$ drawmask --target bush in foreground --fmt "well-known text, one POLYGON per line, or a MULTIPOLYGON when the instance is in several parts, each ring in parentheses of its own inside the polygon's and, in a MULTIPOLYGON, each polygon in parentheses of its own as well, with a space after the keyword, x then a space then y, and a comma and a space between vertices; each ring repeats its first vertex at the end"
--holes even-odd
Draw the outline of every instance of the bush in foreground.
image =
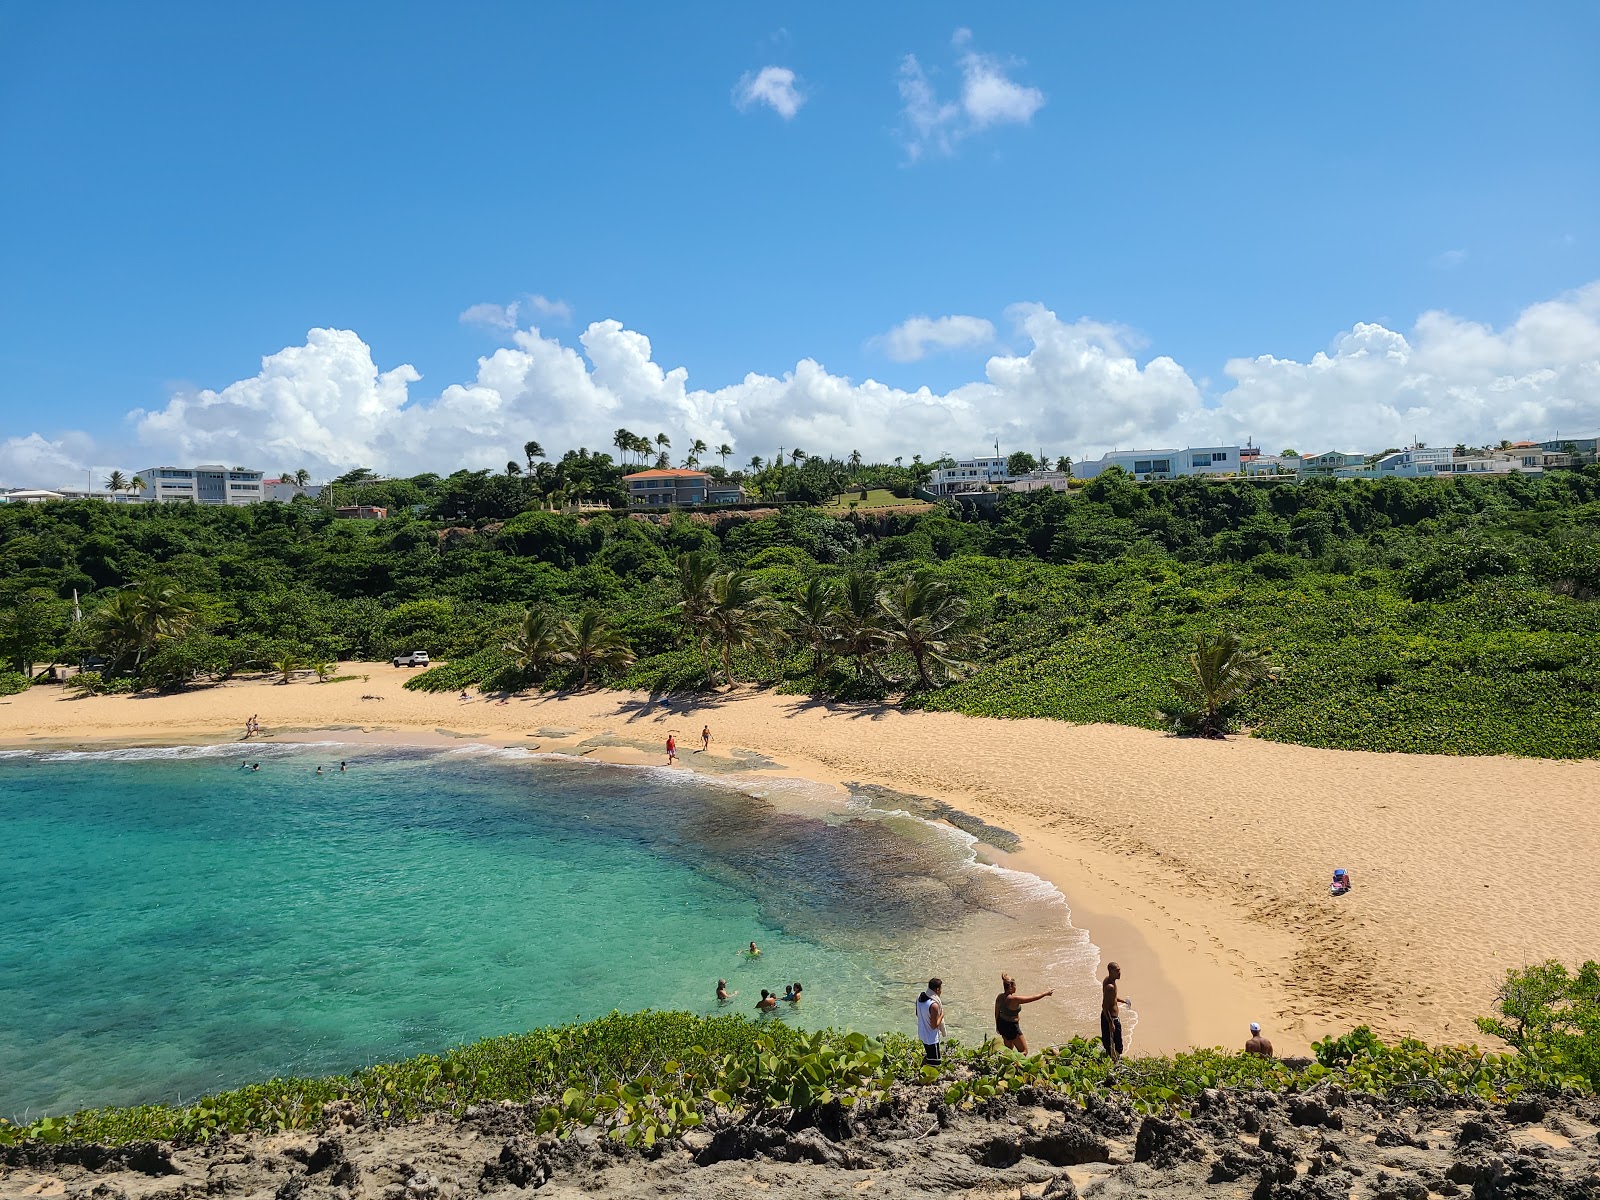
POLYGON ((470 1104, 505 1101, 539 1106, 541 1131, 558 1134, 594 1124, 631 1143, 653 1144, 712 1120, 760 1109, 812 1110, 835 1103, 845 1108, 877 1102, 896 1082, 940 1088, 944 1102, 959 1110, 1025 1087, 1049 1091, 1082 1105, 1097 1096, 1122 1095, 1140 1112, 1187 1114, 1191 1103, 1209 1088, 1237 1086, 1296 1092, 1328 1081, 1355 1092, 1421 1101, 1453 1096, 1505 1101, 1523 1094, 1593 1089, 1593 1080, 1565 1063, 1525 1053, 1495 1054, 1468 1047, 1431 1047, 1411 1039, 1387 1045, 1365 1028, 1316 1045, 1317 1061, 1303 1067, 1214 1049, 1127 1059, 1115 1068, 1096 1042, 1079 1039, 1028 1057, 988 1044, 975 1050, 954 1045, 941 1069, 922 1065, 920 1047, 902 1034, 874 1040, 857 1033, 809 1032, 735 1015, 710 1017, 649 1011, 480 1041, 452 1051, 318 1079, 276 1079, 215 1095, 188 1106, 157 1105, 89 1110, 20 1127, 0 1121, 0 1143, 81 1141, 116 1144, 145 1139, 203 1141, 217 1134, 314 1128, 325 1122, 325 1106, 337 1105, 372 1122, 399 1122, 434 1112, 462 1114, 470 1104))

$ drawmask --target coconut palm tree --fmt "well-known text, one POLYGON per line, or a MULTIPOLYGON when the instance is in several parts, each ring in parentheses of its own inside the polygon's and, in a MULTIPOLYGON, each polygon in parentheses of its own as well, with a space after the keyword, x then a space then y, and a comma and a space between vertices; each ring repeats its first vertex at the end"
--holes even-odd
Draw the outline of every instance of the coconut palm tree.
POLYGON ((142 475, 136 473, 129 479, 126 490, 130 493, 142 492, 148 486, 146 481, 142 475))
POLYGON ((667 452, 663 451, 658 454, 655 463, 655 469, 664 470, 670 469, 671 465, 670 458, 667 452))
POLYGON ((129 657, 140 655, 143 639, 142 616, 134 592, 128 588, 117 592, 99 606, 92 616, 95 649, 104 651, 113 672, 129 657))
POLYGON ((859 450, 852 450, 848 462, 852 472, 859 472, 862 465, 862 456, 859 450))
POLYGON ((508 478, 514 478, 520 476, 522 472, 520 465, 514 461, 508 461, 505 469, 505 473, 508 478))
POLYGON ((295 471, 292 476, 295 486, 299 489, 303 490, 308 486, 311 477, 309 471, 304 468, 300 468, 295 471))
POLYGON ((715 452, 721 461, 725 470, 727 459, 731 456, 734 451, 731 445, 727 443, 721 443, 715 452))
POLYGON ((761 589, 754 574, 741 568, 717 574, 711 581, 712 606, 708 615, 709 629, 719 651, 725 678, 730 684, 736 682, 732 659, 734 653, 780 645, 787 638, 781 628, 778 608, 761 589))
POLYGON ((764 466, 764 462, 760 456, 752 456, 748 465, 748 469, 753 473, 760 472, 764 466))
POLYGON ((717 573, 715 559, 706 551, 681 552, 677 559, 679 599, 674 608, 682 619, 685 632, 701 653, 707 684, 711 682, 713 675, 711 652, 712 634, 711 613, 715 603, 712 584, 717 573))
POLYGON ((790 451, 791 462, 793 466, 798 467, 800 463, 808 457, 805 451, 799 448, 795 448, 790 451))
POLYGON ((834 632, 833 644, 835 653, 854 660, 858 677, 876 673, 873 663, 886 645, 881 623, 881 613, 877 602, 878 592, 876 582, 870 574, 858 570, 846 574, 839 586, 837 602, 833 612, 834 632))
POLYGON ((302 656, 292 651, 284 651, 280 657, 268 663, 271 670, 281 675, 280 684, 289 684, 294 674, 307 668, 308 664, 302 656))
POLYGON ((883 630, 889 645, 910 655, 917 669, 917 687, 926 689, 933 686, 935 670, 947 676, 958 675, 971 665, 961 657, 971 643, 964 630, 969 610, 967 602, 925 570, 905 575, 899 582, 880 592, 877 599, 883 620, 883 630))
POLYGON ((535 460, 545 458, 545 452, 539 442, 535 440, 530 440, 525 443, 523 449, 529 475, 533 472, 535 460))
POLYGON ((624 427, 620 427, 613 433, 612 444, 618 451, 619 457, 636 453, 637 436, 624 427))
POLYGON ((1255 685, 1275 677, 1278 668, 1263 655, 1249 647, 1232 631, 1196 633, 1188 660, 1189 672, 1170 679, 1178 701, 1161 709, 1177 731, 1218 739, 1225 737, 1238 701, 1255 685))
POLYGON ((581 672, 580 689, 588 686, 592 669, 596 667, 607 670, 624 668, 634 662, 635 656, 622 635, 611 627, 599 609, 588 608, 581 613, 575 622, 562 622, 562 648, 559 652, 559 661, 579 668, 581 672))
POLYGON ((700 462, 700 456, 708 451, 707 443, 700 439, 695 439, 685 460, 684 467, 697 468, 700 462))
POLYGON ((664 433, 658 433, 654 440, 655 445, 660 453, 664 454, 671 446, 671 439, 664 433))
POLYGON ((839 587, 819 576, 813 575, 797 592, 787 607, 793 624, 794 638, 812 651, 814 687, 820 688, 823 676, 839 642, 837 608, 839 597, 839 587))
POLYGON ((519 668, 529 673, 536 680, 541 679, 550 665, 556 661, 563 647, 563 624, 548 609, 533 609, 526 613, 510 640, 505 645, 505 649, 519 668))
POLYGON ((198 615, 194 602, 173 584, 151 580, 120 591, 100 607, 95 617, 100 636, 111 653, 112 663, 118 663, 131 653, 134 667, 138 667, 159 642, 180 636, 191 627, 198 615))
POLYGON ((123 472, 114 469, 104 481, 104 488, 115 497, 127 489, 127 479, 123 472))

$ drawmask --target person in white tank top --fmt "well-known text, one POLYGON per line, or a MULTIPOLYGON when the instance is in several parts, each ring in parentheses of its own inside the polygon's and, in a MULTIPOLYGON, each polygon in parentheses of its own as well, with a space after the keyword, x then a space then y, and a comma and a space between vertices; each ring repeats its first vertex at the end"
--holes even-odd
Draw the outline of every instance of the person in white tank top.
POLYGON ((941 1061, 941 1044, 945 1036, 945 1016, 942 1001, 942 979, 936 977, 929 980, 927 989, 919 995, 916 1005, 918 1036, 925 1049, 925 1063, 936 1064, 941 1061))

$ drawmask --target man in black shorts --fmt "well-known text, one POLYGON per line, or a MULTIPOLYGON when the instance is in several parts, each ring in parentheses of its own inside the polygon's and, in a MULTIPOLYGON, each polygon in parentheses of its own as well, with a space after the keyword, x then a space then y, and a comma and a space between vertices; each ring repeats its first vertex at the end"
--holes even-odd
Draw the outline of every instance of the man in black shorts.
POLYGON ((1111 961, 1107 966, 1107 974, 1102 986, 1102 1005, 1100 1017, 1102 1043, 1108 1056, 1116 1063, 1121 1058, 1123 1051, 1123 1038, 1122 1027, 1118 1011, 1118 1004, 1131 1007, 1131 1001, 1120 997, 1118 993, 1118 981, 1121 975, 1120 965, 1111 961))

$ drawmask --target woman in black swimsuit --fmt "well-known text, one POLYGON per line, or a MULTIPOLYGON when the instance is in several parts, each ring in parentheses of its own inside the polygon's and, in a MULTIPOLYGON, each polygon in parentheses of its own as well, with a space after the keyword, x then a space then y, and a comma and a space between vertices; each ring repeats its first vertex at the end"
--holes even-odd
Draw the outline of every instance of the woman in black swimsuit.
POLYGON ((1026 1041, 1020 1026, 1020 1010, 1022 1005, 1034 1002, 1053 995, 1053 988, 1032 996, 1021 996, 1016 993, 1016 982, 1010 975, 1002 973, 1003 990, 995 999, 995 1017, 996 1031, 1007 1048, 1024 1053, 1028 1052, 1026 1041))

